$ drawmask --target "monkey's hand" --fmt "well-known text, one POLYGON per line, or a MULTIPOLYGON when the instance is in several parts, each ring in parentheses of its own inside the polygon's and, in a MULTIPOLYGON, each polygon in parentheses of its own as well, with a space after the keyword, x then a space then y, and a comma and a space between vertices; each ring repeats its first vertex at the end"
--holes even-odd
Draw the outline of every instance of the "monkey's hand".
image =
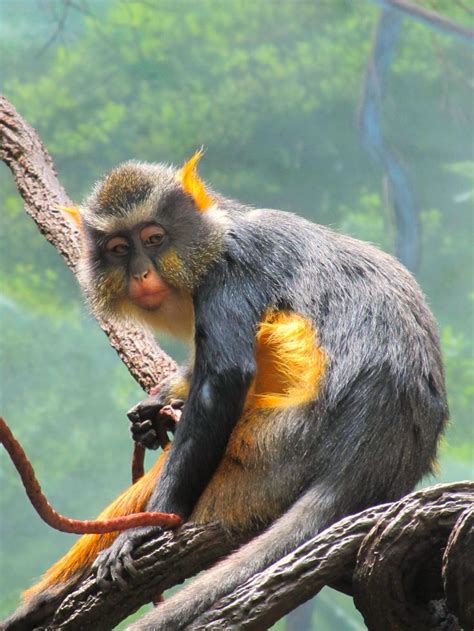
POLYGON ((181 416, 184 401, 177 399, 167 400, 160 396, 147 398, 134 406, 127 414, 131 424, 131 431, 133 440, 148 449, 156 449, 160 447, 164 448, 170 441, 168 436, 168 432, 174 433, 178 422, 181 416))
POLYGON ((134 560, 131 553, 144 542, 163 531, 161 527, 143 527, 129 530, 119 534, 112 545, 108 548, 99 553, 92 567, 92 571, 95 573, 98 584, 104 591, 108 590, 114 585, 123 590, 128 589, 127 577, 132 577, 137 575, 137 571, 134 565, 134 560))

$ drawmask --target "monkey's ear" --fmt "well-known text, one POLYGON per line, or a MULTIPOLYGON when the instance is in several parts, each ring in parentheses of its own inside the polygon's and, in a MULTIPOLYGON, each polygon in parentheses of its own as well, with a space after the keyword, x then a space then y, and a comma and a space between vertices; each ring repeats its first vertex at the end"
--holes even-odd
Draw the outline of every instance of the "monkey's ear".
POLYGON ((79 207, 75 206, 69 207, 61 206, 60 209, 62 212, 70 216, 76 225, 79 229, 82 229, 82 221, 80 212, 79 207))
POLYGON ((193 155, 191 159, 187 161, 179 172, 178 178, 185 192, 191 196, 201 212, 205 211, 213 205, 214 201, 206 191, 204 184, 197 174, 197 165, 203 154, 203 150, 201 149, 193 155))

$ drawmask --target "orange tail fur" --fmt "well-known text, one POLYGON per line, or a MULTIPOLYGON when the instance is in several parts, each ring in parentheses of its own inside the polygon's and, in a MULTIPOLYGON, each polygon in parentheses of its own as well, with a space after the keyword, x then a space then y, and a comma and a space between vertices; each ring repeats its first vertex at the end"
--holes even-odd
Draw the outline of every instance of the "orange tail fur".
MULTIPOLYGON (((118 533, 114 532, 101 535, 83 535, 62 558, 49 568, 41 580, 23 593, 23 599, 27 600, 50 587, 55 586, 59 583, 64 583, 76 575, 80 576, 90 567, 100 551, 110 546, 118 533)), ((156 481, 164 464, 167 448, 153 466, 145 475, 121 494, 106 508, 99 514, 98 519, 106 519, 143 511, 156 485, 156 481)))

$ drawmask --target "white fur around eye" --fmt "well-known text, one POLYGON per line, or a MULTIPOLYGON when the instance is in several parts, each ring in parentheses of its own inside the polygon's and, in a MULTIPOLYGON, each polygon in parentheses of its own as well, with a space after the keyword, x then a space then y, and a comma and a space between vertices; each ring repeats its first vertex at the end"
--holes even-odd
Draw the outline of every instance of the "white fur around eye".
POLYGON ((102 231, 110 233, 120 230, 130 230, 138 224, 143 222, 154 221, 156 217, 156 202, 151 199, 148 199, 143 202, 135 205, 132 209, 128 208, 114 215, 98 215, 90 211, 87 206, 81 207, 81 214, 90 226, 102 231))

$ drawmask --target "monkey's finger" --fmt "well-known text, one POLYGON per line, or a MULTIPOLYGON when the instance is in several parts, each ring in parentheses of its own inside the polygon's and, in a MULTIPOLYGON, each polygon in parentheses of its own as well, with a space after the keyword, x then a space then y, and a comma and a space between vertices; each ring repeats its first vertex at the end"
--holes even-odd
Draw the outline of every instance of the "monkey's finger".
POLYGON ((113 582, 122 591, 128 590, 129 586, 126 580, 123 575, 124 570, 124 566, 123 559, 119 557, 111 564, 110 569, 110 575, 113 582))
POLYGON ((113 586, 113 582, 111 579, 110 575, 108 559, 101 554, 97 558, 92 566, 92 570, 96 576, 96 581, 101 589, 104 591, 109 591, 113 586))
POLYGON ((149 419, 142 422, 136 421, 138 422, 132 422, 131 428, 130 429, 132 433, 132 434, 136 434, 145 433, 154 427, 151 421, 149 419))
POLYGON ((130 431, 134 440, 140 442, 146 437, 148 438, 154 434, 156 435, 156 430, 152 425, 151 421, 147 421, 143 423, 135 423, 130 427, 130 431))
POLYGON ((147 419, 152 418, 158 414, 161 407, 161 403, 159 403, 157 399, 149 398, 142 401, 130 409, 127 414, 128 418, 133 422, 147 419))
POLYGON ((109 579, 104 576, 98 577, 100 576, 96 576, 96 581, 99 587, 102 591, 106 592, 110 591, 113 587, 114 584, 112 580, 109 579))
POLYGON ((134 577, 138 576, 139 573, 135 566, 134 560, 133 559, 130 554, 126 554, 122 559, 122 563, 124 568, 130 576, 134 577))
POLYGON ((175 408, 172 404, 168 404, 170 405, 163 406, 160 411, 160 416, 165 416, 173 422, 170 424, 169 429, 173 431, 175 430, 175 426, 179 421, 181 417, 182 413, 181 408, 175 408))
POLYGON ((170 403, 171 407, 177 410, 180 409, 182 409, 185 403, 186 402, 182 399, 171 399, 170 403))
POLYGON ((105 560, 107 558, 109 549, 105 549, 100 552, 95 559, 92 565, 92 570, 95 572, 101 565, 105 560))
MULTIPOLYGON (((135 539, 129 539, 124 541, 120 549, 110 565, 110 573, 112 579, 122 591, 127 590, 129 587, 126 577, 127 575, 132 576, 136 573, 131 555, 131 553, 135 546, 135 539), (131 573, 128 568, 132 568, 131 573)), ((140 537, 138 537, 138 541, 140 541, 140 537)))
POLYGON ((140 421, 140 417, 138 413, 135 409, 136 408, 132 408, 131 410, 127 412, 127 416, 129 420, 133 423, 139 422, 140 421))
POLYGON ((160 424, 159 426, 155 428, 157 439, 161 448, 164 449, 170 442, 167 432, 168 431, 166 427, 160 424))
POLYGON ((155 450, 160 446, 160 440, 155 430, 152 429, 144 434, 140 432, 136 433, 132 431, 132 436, 133 440, 148 449, 155 450))

